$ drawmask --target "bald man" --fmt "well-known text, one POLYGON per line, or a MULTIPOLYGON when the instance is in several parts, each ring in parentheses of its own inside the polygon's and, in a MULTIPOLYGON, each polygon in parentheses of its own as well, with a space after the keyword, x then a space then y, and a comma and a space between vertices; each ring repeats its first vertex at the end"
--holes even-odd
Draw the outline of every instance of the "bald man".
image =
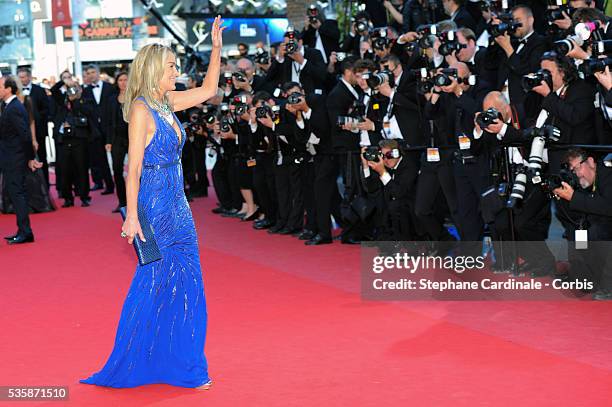
MULTIPOLYGON (((516 255, 526 260, 518 270, 528 273, 533 277, 539 277, 553 273, 555 269, 555 260, 544 240, 547 239, 551 219, 550 202, 541 188, 528 182, 523 201, 511 212, 505 209, 493 214, 488 210, 497 204, 492 200, 496 197, 490 193, 483 195, 482 203, 483 211, 495 220, 488 219, 493 237, 496 262, 492 269, 497 272, 509 272, 517 263, 516 255), (530 241, 529 245, 520 245, 501 244, 500 241, 510 242, 513 238, 518 241, 530 241), (513 223, 510 222, 510 212, 513 216, 513 223), (514 224, 514 233, 510 227, 514 224)), ((490 178, 487 190, 498 190, 499 184, 508 183, 511 189, 515 179, 514 169, 522 168, 524 160, 518 148, 509 146, 520 143, 526 152, 530 151, 532 140, 524 137, 522 124, 524 115, 521 106, 511 105, 502 93, 495 91, 490 93, 484 98, 482 111, 493 108, 499 112, 501 117, 483 129, 475 122, 473 148, 474 152, 489 161, 497 163, 497 167, 492 170, 500 176, 496 179, 490 178), (506 173, 506 162, 510 170, 509 179, 506 173)))

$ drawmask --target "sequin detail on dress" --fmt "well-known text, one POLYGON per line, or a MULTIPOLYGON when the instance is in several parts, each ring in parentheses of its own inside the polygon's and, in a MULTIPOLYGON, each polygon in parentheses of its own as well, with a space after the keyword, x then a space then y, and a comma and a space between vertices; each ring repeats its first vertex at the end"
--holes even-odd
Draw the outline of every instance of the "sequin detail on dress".
POLYGON ((210 381, 204 350, 206 333, 207 315, 197 238, 191 210, 184 194, 182 168, 180 164, 159 168, 144 168, 145 165, 167 164, 179 161, 185 138, 185 133, 181 126, 181 143, 175 129, 153 109, 149 108, 156 125, 156 131, 149 145, 145 149, 138 201, 138 205, 144 208, 152 226, 162 255, 162 260, 143 266, 138 265, 121 313, 113 351, 102 370, 81 382, 85 383, 119 388, 140 386, 145 384, 162 383, 185 387, 198 387, 210 381))

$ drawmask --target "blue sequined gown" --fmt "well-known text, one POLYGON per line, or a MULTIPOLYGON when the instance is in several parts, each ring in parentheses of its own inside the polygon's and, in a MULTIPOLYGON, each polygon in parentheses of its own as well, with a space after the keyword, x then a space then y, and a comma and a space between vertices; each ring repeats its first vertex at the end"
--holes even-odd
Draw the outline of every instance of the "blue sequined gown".
POLYGON ((138 265, 121 313, 113 351, 102 370, 81 382, 91 384, 121 388, 156 383, 163 383, 185 387, 197 387, 209 381, 207 363, 204 353, 207 316, 197 237, 191 211, 184 193, 182 168, 179 161, 186 134, 181 126, 181 144, 174 128, 154 110, 149 108, 156 125, 156 133, 144 152, 143 167, 137 204, 144 208, 154 230, 156 239, 162 255, 162 260, 143 266, 138 265))

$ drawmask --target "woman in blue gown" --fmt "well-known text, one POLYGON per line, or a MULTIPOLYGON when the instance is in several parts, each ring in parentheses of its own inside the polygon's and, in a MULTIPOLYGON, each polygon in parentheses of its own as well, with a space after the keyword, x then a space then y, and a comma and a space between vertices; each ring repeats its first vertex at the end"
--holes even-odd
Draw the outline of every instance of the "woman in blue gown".
POLYGON ((153 228, 163 259, 143 266, 138 266, 121 313, 113 351, 103 369, 80 382, 85 383, 120 388, 157 383, 164 383, 177 386, 207 389, 212 385, 204 352, 207 316, 197 237, 191 211, 184 194, 182 168, 179 162, 186 135, 173 112, 184 110, 203 102, 216 94, 220 68, 220 54, 222 43, 222 22, 218 16, 214 22, 211 35, 213 46, 206 78, 201 87, 183 92, 174 92, 177 73, 175 56, 170 49, 159 44, 147 45, 140 50, 133 61, 125 98, 124 117, 129 124, 128 174, 126 179, 127 215, 120 234, 132 244, 136 234, 144 241, 137 214, 137 206, 142 208, 153 228))

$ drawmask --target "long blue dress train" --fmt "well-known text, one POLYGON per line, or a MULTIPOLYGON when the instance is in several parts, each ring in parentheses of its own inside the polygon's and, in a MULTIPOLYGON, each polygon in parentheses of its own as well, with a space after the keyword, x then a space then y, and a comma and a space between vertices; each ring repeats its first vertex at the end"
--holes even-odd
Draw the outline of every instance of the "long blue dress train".
POLYGON ((181 126, 181 143, 175 129, 153 109, 149 108, 156 125, 156 131, 149 145, 145 148, 138 200, 138 205, 144 208, 155 233, 155 237, 162 255, 162 260, 143 266, 138 265, 121 313, 113 351, 102 370, 81 382, 91 384, 121 388, 156 383, 163 383, 185 387, 197 387, 209 381, 207 363, 204 353, 207 317, 203 282, 200 264, 197 237, 191 211, 184 193, 182 168, 179 160, 186 136, 181 126))

